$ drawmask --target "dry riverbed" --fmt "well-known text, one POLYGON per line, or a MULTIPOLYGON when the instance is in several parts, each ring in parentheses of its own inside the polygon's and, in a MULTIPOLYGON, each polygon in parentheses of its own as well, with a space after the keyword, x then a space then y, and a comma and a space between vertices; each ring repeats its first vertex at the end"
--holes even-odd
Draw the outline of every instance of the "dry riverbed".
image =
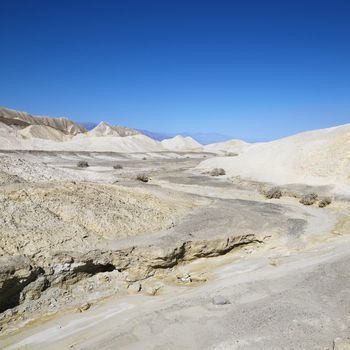
POLYGON ((0 312, 0 348, 9 349, 300 349, 335 349, 349 337, 350 306, 349 289, 349 206, 347 198, 337 198, 326 208, 301 205, 298 198, 306 191, 316 191, 323 196, 328 195, 329 188, 310 188, 302 185, 286 187, 280 199, 266 199, 263 193, 271 184, 254 183, 224 176, 214 177, 199 172, 195 167, 204 157, 213 157, 208 153, 178 153, 172 152, 139 154, 51 152, 9 152, 0 156, 3 160, 0 169, 0 226, 2 233, 0 240, 0 312), (90 166, 86 168, 77 168, 76 163, 86 160, 90 166), (137 174, 148 175, 148 182, 137 181, 137 174))

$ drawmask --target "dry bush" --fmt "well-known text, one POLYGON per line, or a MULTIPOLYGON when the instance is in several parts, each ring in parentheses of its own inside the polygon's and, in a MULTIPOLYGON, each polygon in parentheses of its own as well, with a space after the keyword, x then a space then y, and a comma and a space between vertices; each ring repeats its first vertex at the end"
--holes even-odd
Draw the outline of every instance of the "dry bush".
POLYGON ((77 167, 84 168, 90 167, 89 166, 89 165, 87 161, 82 160, 77 163, 77 167))
POLYGON ((221 176, 226 174, 225 170, 222 168, 213 168, 215 169, 211 170, 209 174, 211 175, 209 176, 221 176))
POLYGON ((149 176, 145 174, 138 174, 136 177, 137 180, 142 182, 146 182, 145 183, 149 181, 149 176))
POLYGON ((226 156, 229 157, 234 157, 238 156, 238 153, 230 152, 226 153, 226 156))
POLYGON ((312 205, 317 201, 318 197, 318 195, 314 193, 310 193, 302 196, 299 202, 305 205, 312 205))
POLYGON ((119 164, 116 164, 112 167, 115 169, 123 169, 123 166, 119 164))
POLYGON ((142 160, 147 160, 147 158, 145 157, 143 157, 142 160))
POLYGON ((319 202, 318 206, 321 208, 328 206, 332 202, 331 198, 327 197, 322 199, 319 202))
POLYGON ((282 191, 277 187, 273 187, 265 193, 265 197, 268 199, 280 199, 282 196, 282 191))

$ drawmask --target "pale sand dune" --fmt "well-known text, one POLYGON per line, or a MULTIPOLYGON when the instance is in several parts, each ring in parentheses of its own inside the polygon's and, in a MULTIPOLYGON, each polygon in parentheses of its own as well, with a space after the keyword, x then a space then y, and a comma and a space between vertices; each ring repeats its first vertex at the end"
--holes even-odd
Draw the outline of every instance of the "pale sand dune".
POLYGON ((301 183, 313 185, 333 184, 338 185, 343 184, 350 185, 350 123, 346 125, 302 133, 285 138, 270 142, 254 144, 248 147, 237 157, 230 158, 224 157, 220 157, 204 161, 197 167, 200 169, 211 169, 216 167, 220 167, 224 168, 227 174, 233 176, 240 176, 247 179, 271 182, 278 184, 295 183, 301 183))
POLYGON ((190 137, 186 137, 179 135, 178 135, 173 138, 161 141, 162 145, 167 149, 172 150, 182 151, 191 150, 201 150, 203 146, 198 142, 192 138, 190 137))

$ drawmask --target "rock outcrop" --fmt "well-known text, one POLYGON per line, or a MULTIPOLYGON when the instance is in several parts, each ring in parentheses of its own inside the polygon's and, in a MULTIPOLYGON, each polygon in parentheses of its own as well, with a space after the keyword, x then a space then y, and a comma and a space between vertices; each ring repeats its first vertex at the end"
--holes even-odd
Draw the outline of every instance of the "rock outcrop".
POLYGON ((32 265, 32 261, 27 257, 18 255, 19 256, 4 256, 0 257, 0 313, 6 310, 17 306, 20 302, 22 292, 30 283, 34 282, 43 271, 43 270, 32 265))
MULTIPOLYGON (((92 298, 86 290, 78 295, 74 293, 87 283, 90 287, 89 292, 95 289, 102 289, 104 297, 116 293, 116 288, 123 293, 127 293, 134 289, 136 293, 142 290, 141 284, 156 275, 157 271, 168 269, 171 274, 171 268, 179 264, 204 257, 213 257, 226 254, 230 251, 243 245, 261 243, 262 241, 253 235, 245 235, 219 238, 214 240, 203 240, 187 241, 171 247, 144 246, 115 250, 95 250, 84 253, 69 251, 56 252, 50 255, 39 253, 29 257, 24 255, 12 257, 8 256, 0 258, 0 312, 11 311, 2 314, 0 318, 0 327, 5 326, 11 318, 15 319, 25 312, 29 313, 34 310, 46 314, 64 307, 79 306, 83 301, 88 302, 92 298), (56 307, 52 307, 52 296, 54 292, 56 307)), ((160 287, 159 282, 144 289, 146 294, 155 295, 160 287)))

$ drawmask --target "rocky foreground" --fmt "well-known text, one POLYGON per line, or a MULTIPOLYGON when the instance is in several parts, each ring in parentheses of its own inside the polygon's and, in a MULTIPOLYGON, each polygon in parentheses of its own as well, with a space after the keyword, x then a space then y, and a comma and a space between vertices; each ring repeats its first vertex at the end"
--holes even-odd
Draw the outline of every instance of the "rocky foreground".
POLYGON ((141 349, 283 349, 342 349, 347 343, 350 309, 348 259, 349 237, 349 198, 334 194, 329 186, 284 185, 274 189, 274 184, 248 181, 223 175, 213 176, 196 168, 200 161, 215 155, 208 153, 192 153, 132 154, 75 152, 8 152, 0 155, 0 261, 0 347, 11 349, 141 349), (84 168, 76 166, 82 159, 89 164, 84 168))

